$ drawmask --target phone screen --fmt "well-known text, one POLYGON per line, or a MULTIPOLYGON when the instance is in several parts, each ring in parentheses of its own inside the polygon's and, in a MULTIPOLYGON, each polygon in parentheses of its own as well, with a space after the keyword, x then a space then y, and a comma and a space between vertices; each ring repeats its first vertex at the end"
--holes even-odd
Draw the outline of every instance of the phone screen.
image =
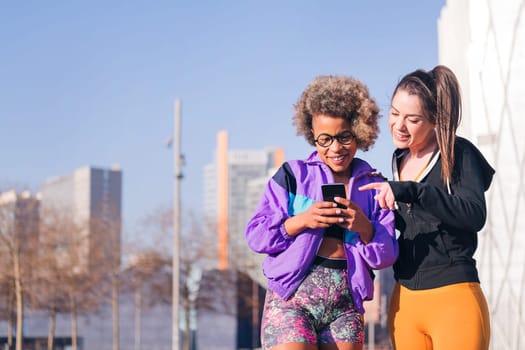
MULTIPOLYGON (((335 202, 333 197, 339 197, 346 198, 346 194, 345 187, 343 183, 333 183, 331 184, 326 184, 322 185, 323 200, 335 202)), ((338 207, 343 208, 347 208, 341 204, 338 203, 338 207)))

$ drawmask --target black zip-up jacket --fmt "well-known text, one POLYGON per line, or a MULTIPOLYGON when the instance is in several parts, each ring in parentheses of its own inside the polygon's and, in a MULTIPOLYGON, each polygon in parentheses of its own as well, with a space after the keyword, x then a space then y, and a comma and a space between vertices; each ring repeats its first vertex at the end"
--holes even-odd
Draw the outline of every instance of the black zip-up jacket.
MULTIPOLYGON (((399 247, 399 257, 394 266, 394 278, 402 285, 412 290, 434 288, 461 282, 479 282, 474 253, 477 247, 477 232, 484 226, 486 219, 486 211, 485 192, 489 187, 495 172, 477 148, 465 138, 456 137, 455 150, 455 162, 450 184, 443 183, 441 175, 442 164, 439 152, 435 153, 424 172, 420 182, 408 181, 389 181, 398 206, 396 213, 396 228, 401 233, 398 239, 399 247)), ((398 168, 400 160, 407 150, 397 149, 393 157, 393 168, 394 180, 399 180, 398 168)))

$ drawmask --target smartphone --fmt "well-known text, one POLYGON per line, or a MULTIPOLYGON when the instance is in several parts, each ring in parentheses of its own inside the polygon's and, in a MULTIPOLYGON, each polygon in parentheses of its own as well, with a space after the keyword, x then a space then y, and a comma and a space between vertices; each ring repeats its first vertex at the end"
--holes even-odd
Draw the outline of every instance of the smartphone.
MULTIPOLYGON (((326 201, 330 201, 335 202, 333 197, 339 197, 346 198, 346 194, 345 187, 343 183, 333 183, 331 184, 323 184, 322 187, 323 200, 326 201)), ((345 206, 339 203, 337 203, 339 208, 346 208, 345 206)))

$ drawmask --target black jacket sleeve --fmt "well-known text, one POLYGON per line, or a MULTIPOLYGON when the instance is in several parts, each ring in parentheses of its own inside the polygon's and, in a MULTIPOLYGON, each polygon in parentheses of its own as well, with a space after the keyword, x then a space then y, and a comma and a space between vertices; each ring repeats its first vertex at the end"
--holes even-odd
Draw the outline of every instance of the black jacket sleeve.
POLYGON ((494 171, 482 155, 474 146, 464 139, 460 139, 456 147, 456 157, 450 189, 452 193, 448 193, 447 186, 442 183, 432 183, 424 181, 420 183, 409 181, 393 181, 389 182, 394 194, 396 201, 407 203, 416 203, 424 210, 439 218, 441 223, 472 232, 477 232, 484 226, 486 219, 486 205, 484 192, 488 189, 493 177, 494 171))

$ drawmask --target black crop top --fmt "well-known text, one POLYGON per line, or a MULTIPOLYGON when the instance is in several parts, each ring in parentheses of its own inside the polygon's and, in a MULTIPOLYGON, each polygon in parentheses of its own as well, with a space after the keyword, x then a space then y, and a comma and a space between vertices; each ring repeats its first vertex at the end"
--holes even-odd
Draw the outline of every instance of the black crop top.
POLYGON ((330 237, 338 239, 342 241, 344 240, 344 229, 337 225, 332 225, 325 230, 324 236, 326 237, 330 237))

